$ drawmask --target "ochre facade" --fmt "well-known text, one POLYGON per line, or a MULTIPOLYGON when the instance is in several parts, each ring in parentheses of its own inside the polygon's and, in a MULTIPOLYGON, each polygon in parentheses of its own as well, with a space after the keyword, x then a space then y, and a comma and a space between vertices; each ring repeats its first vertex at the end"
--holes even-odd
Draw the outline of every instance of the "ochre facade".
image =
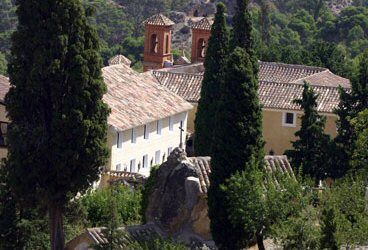
POLYGON ((158 69, 164 68, 164 64, 168 61, 171 62, 172 60, 171 46, 172 34, 172 26, 164 26, 145 24, 145 31, 144 54, 144 62, 143 64, 145 72, 149 70, 158 69))
MULTIPOLYGON (((284 154, 285 150, 292 149, 291 141, 296 140, 295 134, 300 128, 302 112, 276 110, 263 110, 263 134, 265 142, 265 153, 269 154, 272 150, 275 155, 280 155, 284 154), (285 126, 283 123, 283 112, 289 112, 297 114, 296 122, 296 126, 285 126)), ((326 123, 325 132, 333 138, 337 135, 336 123, 337 117, 332 114, 324 114, 326 117, 326 123)), ((193 104, 194 108, 189 112, 188 119, 188 131, 194 132, 194 123, 198 105, 193 104)))

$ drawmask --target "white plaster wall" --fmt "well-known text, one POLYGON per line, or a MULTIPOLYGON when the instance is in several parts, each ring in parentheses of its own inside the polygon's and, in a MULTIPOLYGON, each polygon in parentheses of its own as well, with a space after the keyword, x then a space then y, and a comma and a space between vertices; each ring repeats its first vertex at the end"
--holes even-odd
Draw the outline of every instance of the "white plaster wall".
POLYGON ((159 150, 161 151, 159 163, 163 163, 163 157, 166 161, 168 154, 168 149, 178 147, 180 143, 180 121, 183 121, 183 125, 184 129, 183 134, 183 142, 185 146, 185 138, 187 130, 187 122, 188 112, 184 112, 173 116, 171 118, 173 122, 173 131, 169 131, 169 117, 162 119, 162 128, 161 135, 157 134, 157 121, 149 123, 149 139, 144 139, 144 126, 135 127, 136 143, 131 143, 131 136, 132 130, 130 129, 122 132, 123 138, 122 148, 117 148, 117 132, 110 128, 108 138, 108 144, 111 149, 111 157, 106 167, 110 170, 117 170, 116 166, 121 163, 121 170, 127 169, 127 171, 130 171, 130 162, 132 159, 136 159, 135 171, 145 175, 149 175, 151 167, 155 165, 155 153, 159 150), (143 169, 143 156, 147 154, 148 156, 148 167, 143 169), (138 164, 140 164, 140 168, 138 172, 138 164))

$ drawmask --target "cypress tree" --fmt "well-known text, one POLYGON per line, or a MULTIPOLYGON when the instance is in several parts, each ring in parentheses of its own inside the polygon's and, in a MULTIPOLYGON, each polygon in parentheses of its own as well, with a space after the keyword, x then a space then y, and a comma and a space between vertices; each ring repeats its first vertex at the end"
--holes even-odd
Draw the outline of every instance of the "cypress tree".
POLYGON ((245 247, 248 243, 249 236, 242 225, 232 225, 228 216, 229 205, 225 202, 226 198, 226 194, 221 188, 227 179, 237 172, 246 171, 246 166, 250 164, 254 167, 260 167, 263 162, 264 155, 263 150, 264 142, 262 136, 262 111, 259 103, 257 75, 254 74, 252 62, 248 53, 243 48, 237 47, 230 55, 226 69, 226 82, 222 87, 222 96, 218 105, 217 118, 221 123, 216 124, 215 131, 212 161, 212 172, 210 177, 211 185, 208 193, 209 215, 211 222, 211 229, 212 235, 217 245, 222 249, 239 249, 245 247))
POLYGON ((101 76, 101 60, 98 51, 99 46, 96 32, 89 26, 81 2, 77 0, 17 0, 18 27, 12 38, 12 45, 9 72, 11 87, 5 99, 8 115, 11 121, 8 130, 8 146, 9 152, 6 167, 10 187, 16 198, 26 206, 30 207, 36 204, 48 209, 50 221, 51 248, 60 250, 64 249, 63 212, 70 199, 89 188, 92 183, 98 179, 100 167, 104 165, 108 155, 106 143, 108 107, 102 100, 106 87, 101 76))
POLYGON ((301 129, 294 134, 298 139, 292 143, 293 145, 293 150, 287 150, 285 153, 289 158, 293 167, 302 168, 303 174, 308 175, 317 181, 326 177, 326 172, 328 175, 329 167, 329 163, 327 159, 329 159, 329 151, 331 144, 331 140, 329 136, 324 133, 326 118, 318 114, 317 107, 317 101, 318 95, 313 90, 309 84, 304 83, 304 88, 302 96, 302 99, 293 100, 295 103, 299 104, 304 112, 303 116, 301 118, 301 129))
POLYGON ((224 84, 225 64, 228 53, 228 34, 225 15, 225 6, 222 2, 217 5, 217 11, 208 44, 208 47, 204 64, 205 68, 204 78, 202 82, 201 95, 198 105, 198 109, 195 122, 195 129, 196 133, 195 144, 195 151, 196 155, 207 156, 211 155, 211 150, 213 142, 213 128, 216 121, 215 116, 217 108, 217 102, 221 96, 220 85, 224 84))
POLYGON ((342 177, 350 168, 350 162, 355 149, 354 146, 357 139, 357 134, 354 127, 351 122, 354 119, 358 116, 358 114, 368 108, 368 50, 366 50, 361 57, 357 74, 352 81, 352 89, 350 93, 340 87, 340 103, 336 113, 339 117, 337 122, 338 134, 335 139, 335 143, 337 147, 335 155, 335 162, 337 162, 337 167, 335 173, 335 177, 342 177))
POLYGON ((235 14, 233 18, 233 27, 232 44, 233 48, 238 47, 244 48, 249 55, 253 65, 254 75, 258 75, 259 66, 258 65, 258 61, 254 47, 253 28, 251 16, 250 12, 248 8, 249 0, 237 0, 237 3, 235 7, 235 14))

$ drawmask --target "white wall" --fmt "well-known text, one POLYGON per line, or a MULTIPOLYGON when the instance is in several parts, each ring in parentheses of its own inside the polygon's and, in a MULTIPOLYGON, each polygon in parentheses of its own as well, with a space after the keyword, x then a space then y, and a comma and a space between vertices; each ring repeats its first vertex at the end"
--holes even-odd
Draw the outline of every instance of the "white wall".
POLYGON ((119 133, 124 138, 120 148, 118 148, 117 141, 117 132, 110 128, 108 138, 108 144, 111 149, 111 155, 110 160, 107 166, 107 169, 112 170, 116 170, 117 165, 121 164, 121 170, 127 169, 127 171, 130 171, 130 161, 134 159, 136 160, 135 171, 145 175, 149 175, 151 166, 156 165, 155 160, 156 151, 160 150, 160 156, 158 162, 159 164, 166 160, 168 155, 168 149, 178 147, 180 143, 180 121, 183 121, 183 143, 185 147, 185 139, 186 133, 188 112, 184 112, 173 116, 171 118, 173 122, 173 131, 169 131, 169 117, 162 119, 162 128, 161 135, 157 134, 157 121, 148 124, 149 130, 149 138, 144 140, 144 126, 135 127, 136 143, 131 143, 131 138, 132 130, 130 129, 119 133), (143 168, 143 155, 148 155, 148 161, 147 168, 143 168), (138 170, 138 165, 140 165, 140 169, 138 170))

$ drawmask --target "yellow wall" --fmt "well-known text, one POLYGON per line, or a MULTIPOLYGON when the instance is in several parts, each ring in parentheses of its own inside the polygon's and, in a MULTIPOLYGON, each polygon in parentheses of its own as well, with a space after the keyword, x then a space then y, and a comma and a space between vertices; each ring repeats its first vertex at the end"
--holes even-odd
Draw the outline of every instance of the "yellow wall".
POLYGON ((121 164, 122 170, 126 169, 130 172, 130 161, 135 158, 136 162, 135 171, 144 175, 149 175, 152 160, 152 165, 156 165, 155 156, 156 151, 160 150, 159 164, 168 158, 168 149, 171 148, 173 149, 179 146, 180 142, 180 121, 184 120, 183 142, 185 146, 185 142, 188 112, 185 112, 172 116, 173 124, 173 131, 169 131, 169 118, 162 119, 162 130, 161 135, 157 134, 157 120, 148 125, 150 132, 148 139, 144 139, 144 126, 135 127, 136 139, 136 143, 131 143, 131 129, 122 132, 123 140, 122 148, 117 148, 117 132, 110 127, 108 135, 108 144, 111 151, 110 159, 106 167, 109 170, 116 170, 116 165, 121 164), (148 168, 143 168, 143 156, 147 154, 148 156, 148 168), (138 172, 138 166, 139 162, 141 167, 138 172))
MULTIPOLYGON (((265 149, 265 153, 268 155, 272 148, 275 154, 279 155, 284 154, 285 150, 292 148, 291 141, 296 139, 294 135, 296 131, 300 130, 300 119, 302 112, 297 113, 296 127, 289 127, 283 126, 282 122, 283 116, 283 112, 287 112, 289 111, 273 110, 263 110, 263 135, 266 142, 265 149)), ((333 138, 337 135, 336 127, 336 123, 337 117, 332 114, 328 114, 326 121, 326 127, 325 132, 332 136, 333 138)), ((195 116, 197 109, 197 105, 192 105, 195 107, 189 111, 188 122, 188 131, 194 132, 194 124, 195 116)))
POLYGON ((190 110, 188 114, 188 125, 187 129, 189 133, 190 132, 193 133, 194 131, 194 126, 195 120, 198 104, 196 103, 191 103, 193 107, 194 108, 190 110))

